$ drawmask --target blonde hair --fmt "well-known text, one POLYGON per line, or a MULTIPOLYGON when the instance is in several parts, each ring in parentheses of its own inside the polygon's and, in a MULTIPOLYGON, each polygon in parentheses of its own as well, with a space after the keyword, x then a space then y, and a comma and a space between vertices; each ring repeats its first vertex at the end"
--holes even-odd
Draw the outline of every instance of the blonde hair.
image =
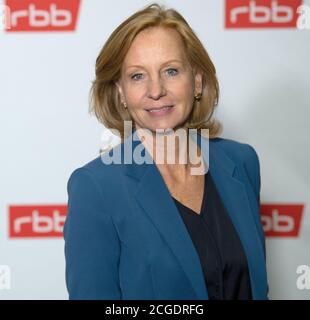
POLYGON ((123 22, 115 29, 106 42, 100 52, 96 60, 95 79, 92 83, 90 94, 90 110, 104 126, 112 130, 116 129, 120 132, 122 141, 124 138, 124 121, 128 121, 132 120, 128 111, 122 106, 120 95, 115 83, 117 82, 121 74, 121 68, 126 55, 134 39, 138 33, 147 28, 157 26, 168 28, 172 28, 179 33, 183 41, 189 63, 194 70, 202 74, 202 85, 203 87, 201 99, 196 101, 190 114, 184 126, 187 128, 200 129, 209 129, 209 138, 217 137, 222 128, 221 124, 216 120, 212 118, 214 110, 218 103, 219 95, 219 86, 215 68, 205 48, 189 25, 180 13, 173 9, 166 9, 162 6, 156 3, 152 3, 145 8, 133 14, 123 22))

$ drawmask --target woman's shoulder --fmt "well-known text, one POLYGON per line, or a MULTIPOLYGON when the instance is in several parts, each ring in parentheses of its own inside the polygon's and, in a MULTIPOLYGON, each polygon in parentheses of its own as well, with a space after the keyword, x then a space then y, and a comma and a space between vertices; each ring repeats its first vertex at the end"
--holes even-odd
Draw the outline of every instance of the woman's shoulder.
POLYGON ((248 143, 243 142, 231 139, 219 137, 209 139, 210 147, 219 148, 229 157, 235 162, 258 162, 258 156, 256 151, 254 147, 248 143))
POLYGON ((81 165, 74 169, 71 173, 68 180, 68 185, 70 182, 70 180, 79 179, 84 179, 81 177, 88 177, 88 179, 101 184, 108 184, 111 188, 114 181, 119 181, 120 176, 119 175, 122 169, 122 166, 115 155, 114 159, 111 152, 114 151, 114 155, 118 153, 118 149, 122 146, 118 145, 111 149, 106 151, 102 153, 96 157, 81 165))
POLYGON ((218 148, 228 157, 239 167, 241 171, 245 171, 251 183, 256 194, 259 194, 260 190, 260 162, 256 150, 250 144, 230 139, 220 138, 210 139, 210 149, 213 147, 218 148))

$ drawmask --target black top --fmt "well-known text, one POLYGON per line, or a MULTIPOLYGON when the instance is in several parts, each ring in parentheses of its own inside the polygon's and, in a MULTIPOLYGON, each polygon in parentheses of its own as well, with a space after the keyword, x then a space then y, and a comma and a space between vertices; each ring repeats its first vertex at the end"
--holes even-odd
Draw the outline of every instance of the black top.
POLYGON ((204 195, 200 214, 198 214, 172 197, 175 202, 188 231, 199 256, 203 271, 210 300, 225 299, 225 300, 236 299, 252 299, 251 288, 247 260, 241 243, 237 233, 223 204, 211 176, 209 170, 205 175, 204 195))

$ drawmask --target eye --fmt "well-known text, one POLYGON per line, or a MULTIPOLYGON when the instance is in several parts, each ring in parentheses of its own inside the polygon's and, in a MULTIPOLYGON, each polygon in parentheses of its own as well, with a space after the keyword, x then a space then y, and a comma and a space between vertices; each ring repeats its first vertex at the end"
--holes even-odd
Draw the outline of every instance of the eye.
POLYGON ((169 76, 174 76, 178 74, 178 70, 174 68, 170 68, 165 71, 167 72, 169 76))
POLYGON ((142 78, 143 74, 142 73, 138 73, 133 75, 132 74, 131 79, 136 80, 140 80, 142 78))

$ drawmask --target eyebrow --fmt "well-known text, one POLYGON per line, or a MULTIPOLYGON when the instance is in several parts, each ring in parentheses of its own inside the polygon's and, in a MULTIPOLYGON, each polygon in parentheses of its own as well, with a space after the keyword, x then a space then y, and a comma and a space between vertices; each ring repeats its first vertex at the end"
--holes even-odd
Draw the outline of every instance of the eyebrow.
MULTIPOLYGON (((180 60, 176 59, 172 59, 172 60, 167 61, 161 64, 161 67, 168 64, 173 62, 177 62, 182 64, 184 63, 180 60)), ((145 68, 141 65, 129 65, 131 66, 127 66, 126 69, 137 67, 138 68, 145 68)))

